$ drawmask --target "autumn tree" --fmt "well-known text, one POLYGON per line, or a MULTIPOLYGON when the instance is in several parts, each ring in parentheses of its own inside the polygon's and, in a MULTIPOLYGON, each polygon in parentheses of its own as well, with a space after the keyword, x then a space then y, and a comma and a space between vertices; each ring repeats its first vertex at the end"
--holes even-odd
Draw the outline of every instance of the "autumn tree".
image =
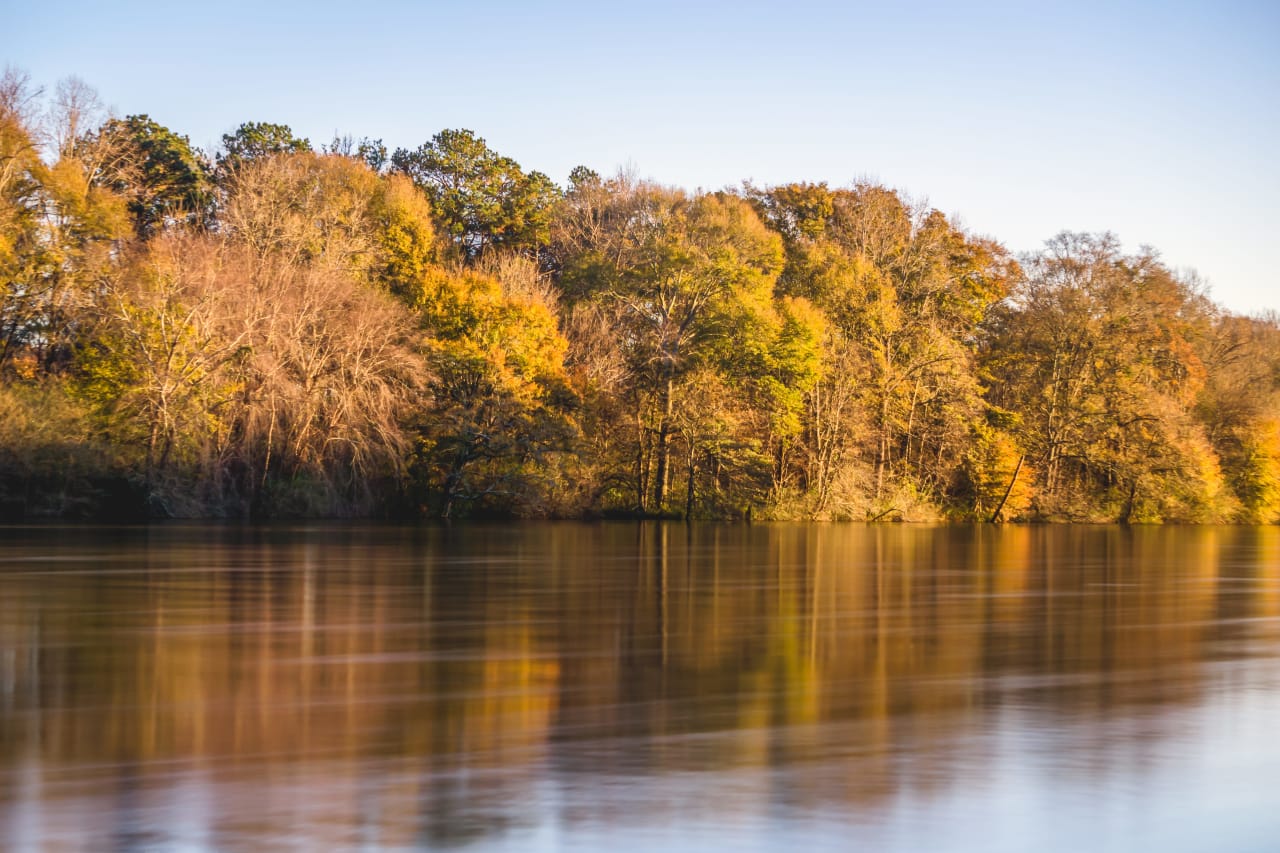
POLYGON ((835 478, 848 479, 849 467, 858 456, 871 463, 866 483, 846 482, 845 493, 865 493, 870 514, 897 510, 901 501, 946 500, 969 437, 963 425, 982 415, 984 405, 972 355, 977 326, 989 307, 1002 297, 1018 270, 998 244, 965 234, 937 211, 908 203, 893 191, 867 183, 836 191, 821 184, 800 184, 761 190, 748 187, 747 193, 772 227, 785 237, 787 264, 779 283, 782 292, 810 300, 830 321, 825 351, 833 369, 810 397, 808 457, 803 477, 813 491, 814 511, 829 512, 835 478), (868 425, 871 441, 852 444, 846 436, 861 424, 868 425))
POLYGON ((422 401, 424 362, 410 342, 416 334, 403 296, 434 257, 435 245, 425 198, 403 178, 382 178, 357 159, 305 153, 264 156, 238 163, 224 183, 220 228, 216 233, 166 233, 126 254, 127 262, 104 282, 92 335, 84 339, 78 362, 83 397, 92 402, 104 430, 142 451, 137 463, 158 502, 170 513, 321 513, 365 511, 397 494, 404 486, 410 447, 405 429, 411 404, 422 401))
POLYGON ((1280 519, 1280 324, 1275 314, 1252 318, 1226 314, 1216 317, 1203 347, 1207 378, 1195 410, 1221 463, 1226 483, 1240 503, 1239 519, 1257 523, 1273 523, 1280 519))
POLYGON ((103 173, 104 151, 93 143, 92 125, 104 115, 94 90, 72 77, 59 83, 55 93, 48 134, 58 143, 50 165, 29 165, 25 173, 39 184, 27 184, 32 196, 35 230, 29 232, 21 278, 8 292, 11 299, 7 314, 11 352, 14 339, 19 339, 26 356, 33 359, 43 373, 58 372, 69 364, 86 310, 92 307, 101 280, 112 273, 119 256, 119 246, 132 232, 126 200, 112 189, 103 173))
POLYGON ((125 199, 137 234, 145 237, 168 224, 194 224, 208 215, 212 201, 212 171, 209 163, 192 148, 187 137, 179 135, 144 115, 135 115, 122 119, 112 119, 88 135, 86 144, 97 151, 98 180, 125 199))
POLYGON ((431 373, 431 404, 420 417, 419 479, 436 511, 446 519, 463 512, 503 509, 545 514, 555 508, 547 501, 554 490, 558 460, 570 451, 576 430, 570 413, 574 402, 564 378, 565 341, 558 331, 553 305, 530 283, 527 270, 505 266, 484 271, 436 269, 422 280, 414 304, 429 335, 426 354, 431 373))
POLYGON ((283 257, 296 264, 321 265, 381 286, 405 298, 436 261, 438 252, 430 206, 423 194, 401 175, 380 176, 358 158, 307 153, 279 155, 242 163, 223 181, 228 193, 219 215, 223 229, 261 256, 283 257))
POLYGON ((1064 233, 1048 242, 1044 250, 1026 261, 1027 278, 993 320, 993 337, 986 361, 993 375, 992 399, 1000 407, 1022 413, 1022 438, 1040 477, 1039 512, 1050 517, 1099 518, 1126 521, 1169 518, 1189 519, 1215 515, 1222 484, 1216 456, 1191 412, 1206 376, 1197 341, 1207 330, 1206 300, 1147 252, 1124 256, 1114 236, 1064 233))
POLYGON ((387 296, 333 269, 254 252, 233 237, 175 234, 156 238, 125 265, 108 284, 93 333, 84 340, 78 363, 81 396, 95 408, 102 432, 114 443, 139 448, 138 462, 156 507, 169 514, 327 514, 369 509, 378 502, 375 485, 395 492, 404 476, 409 442, 401 426, 422 380, 422 362, 409 345, 413 333, 407 310, 387 296))
POLYGON ((467 259, 477 258, 491 247, 535 253, 548 242, 551 213, 559 191, 546 175, 536 171, 525 172, 516 161, 490 149, 484 139, 468 130, 443 130, 415 150, 397 149, 390 159, 394 169, 410 177, 427 195, 438 218, 467 259))
POLYGON ((81 342, 77 365, 82 397, 97 409, 104 432, 113 442, 140 448, 140 473, 151 484, 176 467, 185 475, 193 473, 196 449, 209 431, 218 429, 212 413, 226 404, 232 392, 227 379, 219 376, 220 370, 246 343, 249 328, 227 337, 227 298, 209 282, 211 248, 177 237, 140 251, 110 277, 98 308, 96 329, 81 342))
POLYGON ((31 88, 27 76, 8 67, 0 79, 0 376, 33 335, 45 251, 40 235, 42 212, 42 184, 45 172, 32 126, 37 92, 31 88))
MULTIPOLYGON (((607 186, 587 176, 571 191, 556 234, 563 285, 573 300, 597 304, 612 314, 630 373, 625 391, 635 424, 632 474, 635 508, 642 512, 666 512, 673 471, 672 448, 687 379, 706 367, 720 373, 744 364, 741 351, 727 352, 734 335, 778 330, 771 323, 773 281, 782 264, 781 244, 743 199, 722 193, 693 196, 619 176, 607 186)), ((710 387, 705 370, 700 385, 710 387)))
MULTIPOLYGON (((721 431, 725 437, 704 448, 692 440, 685 441, 691 457, 700 453, 710 469, 713 495, 732 485, 740 501, 775 513, 798 485, 798 457, 804 454, 805 403, 827 372, 825 344, 829 328, 825 316, 802 297, 763 298, 765 293, 758 293, 755 300, 744 300, 731 315, 732 333, 719 338, 711 363, 731 393, 723 415, 739 422, 737 432, 721 431)), ((692 506, 694 466, 689 465, 687 516, 692 506)))
POLYGON ((312 151, 312 147, 308 139, 296 137, 289 125, 263 122, 247 122, 241 124, 234 132, 222 135, 222 150, 215 156, 219 177, 231 174, 242 164, 266 157, 284 154, 294 154, 312 151))

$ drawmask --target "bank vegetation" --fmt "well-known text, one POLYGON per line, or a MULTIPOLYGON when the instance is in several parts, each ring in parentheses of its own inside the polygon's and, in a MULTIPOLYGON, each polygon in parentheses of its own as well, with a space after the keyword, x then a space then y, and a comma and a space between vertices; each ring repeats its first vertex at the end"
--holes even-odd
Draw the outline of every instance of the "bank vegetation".
POLYGON ((1239 317, 1212 303, 1196 279, 1169 269, 1151 249, 1128 254, 1113 234, 1061 233, 1024 258, 884 185, 805 183, 699 193, 578 167, 563 187, 493 150, 470 130, 444 130, 417 148, 388 151, 379 140, 338 139, 317 148, 282 124, 244 123, 210 156, 147 116, 108 117, 86 84, 69 79, 46 98, 12 69, 0 81, 0 514, 3 518, 625 516, 886 520, 1225 521, 1275 523, 1280 516, 1280 324, 1276 315, 1239 317))

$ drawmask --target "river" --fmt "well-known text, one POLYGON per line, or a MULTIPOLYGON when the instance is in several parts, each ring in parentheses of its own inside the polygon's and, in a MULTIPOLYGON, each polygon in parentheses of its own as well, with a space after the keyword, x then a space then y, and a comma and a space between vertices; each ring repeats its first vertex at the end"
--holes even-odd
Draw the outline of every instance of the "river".
POLYGON ((1236 527, 579 524, 541 523, 405 527, 313 523, 270 527, 168 525, 139 528, 12 527, 0 529, 0 849, 11 851, 511 850, 1226 851, 1275 851, 1280 830, 1280 528, 1236 527))

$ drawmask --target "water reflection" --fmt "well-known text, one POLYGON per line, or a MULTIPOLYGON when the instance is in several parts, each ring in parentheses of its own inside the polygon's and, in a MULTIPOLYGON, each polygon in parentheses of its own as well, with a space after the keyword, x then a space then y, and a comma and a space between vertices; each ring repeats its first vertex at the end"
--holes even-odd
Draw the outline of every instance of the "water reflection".
POLYGON ((1203 849, 1265 849, 1279 827, 1267 800, 1280 757, 1269 729, 1280 713, 1280 531, 1274 528, 1133 528, 589 525, 497 527, 228 529, 183 526, 126 531, 7 529, 0 557, 0 847, 13 850, 536 848, 756 848, 977 849, 1203 849))

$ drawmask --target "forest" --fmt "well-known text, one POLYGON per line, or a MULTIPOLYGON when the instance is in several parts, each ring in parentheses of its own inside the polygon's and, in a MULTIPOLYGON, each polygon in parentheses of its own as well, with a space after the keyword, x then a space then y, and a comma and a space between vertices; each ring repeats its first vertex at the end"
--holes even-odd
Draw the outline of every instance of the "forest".
POLYGON ((1238 316, 1215 304, 1195 276, 1168 268, 1153 248, 1129 254, 1114 234, 1061 232, 1024 257, 896 190, 867 181, 834 188, 821 182, 695 192, 578 166, 563 186, 492 149, 472 130, 445 129, 416 148, 389 150, 379 139, 340 137, 316 146, 279 123, 245 122, 208 153, 146 115, 109 116, 88 84, 70 77, 45 94, 13 68, 0 77, 0 520, 149 518, 482 517, 1277 523, 1280 518, 1280 315, 1238 316))

